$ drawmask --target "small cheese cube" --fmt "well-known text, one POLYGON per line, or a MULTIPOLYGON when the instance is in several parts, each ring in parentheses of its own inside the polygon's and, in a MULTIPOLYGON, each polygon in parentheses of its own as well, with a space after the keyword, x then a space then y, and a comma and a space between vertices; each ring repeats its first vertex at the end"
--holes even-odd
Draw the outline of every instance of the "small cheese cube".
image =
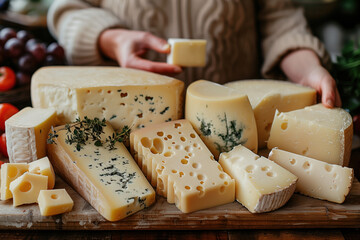
POLYGON ((9 189, 10 183, 28 171, 28 164, 24 163, 6 163, 1 166, 1 200, 4 200, 11 199, 13 196, 10 190, 9 189))
POLYGON ((24 204, 36 203, 37 201, 40 190, 46 190, 47 188, 48 182, 48 178, 49 177, 36 174, 28 173, 29 172, 25 173, 21 176, 10 183, 10 191, 12 192, 13 198, 13 206, 18 206, 24 204))
POLYGON ((58 189, 54 190, 41 190, 38 197, 38 202, 40 210, 41 215, 44 216, 50 216, 60 214, 71 211, 73 207, 74 203, 73 201, 65 189, 58 189))
POLYGON ((48 176, 48 189, 53 189, 55 184, 55 174, 52 166, 47 156, 43 158, 33 162, 29 163, 29 172, 31 173, 38 174, 46 176, 48 176))
POLYGON ((196 39, 181 39, 169 38, 168 42, 171 48, 171 51, 167 58, 167 63, 181 66, 186 67, 202 67, 206 65, 206 40, 196 39))

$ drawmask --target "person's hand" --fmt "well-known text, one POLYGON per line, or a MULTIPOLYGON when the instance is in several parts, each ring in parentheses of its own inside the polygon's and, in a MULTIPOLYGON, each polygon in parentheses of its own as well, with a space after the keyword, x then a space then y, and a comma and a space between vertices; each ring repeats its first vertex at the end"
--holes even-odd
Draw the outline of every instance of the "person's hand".
POLYGON ((292 52, 286 56, 285 56, 280 65, 283 71, 291 81, 307 86, 309 86, 315 89, 321 97, 321 101, 323 105, 329 108, 336 107, 341 107, 341 101, 340 97, 335 81, 328 71, 322 66, 317 56, 314 52, 310 50, 303 49, 292 52))
POLYGON ((157 73, 164 74, 174 74, 179 73, 183 70, 178 66, 169 64, 162 62, 149 61, 140 57, 150 49, 154 50, 160 53, 168 54, 170 51, 170 47, 165 40, 157 37, 147 32, 118 29, 108 29, 101 33, 99 40, 99 47, 102 53, 108 57, 118 62, 120 66, 127 68, 133 68, 157 73))

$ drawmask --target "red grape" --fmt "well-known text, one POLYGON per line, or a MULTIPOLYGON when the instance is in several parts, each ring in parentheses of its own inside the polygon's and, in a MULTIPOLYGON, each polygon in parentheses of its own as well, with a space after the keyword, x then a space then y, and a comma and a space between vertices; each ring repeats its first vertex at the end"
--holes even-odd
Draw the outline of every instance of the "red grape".
POLYGON ((30 45, 28 49, 27 49, 30 54, 35 58, 38 63, 42 63, 45 59, 46 55, 46 48, 45 44, 41 43, 36 43, 31 45, 30 45))
POLYGON ((12 58, 16 58, 20 57, 23 52, 24 48, 24 46, 20 40, 16 38, 10 38, 5 44, 4 48, 7 56, 11 57, 12 58))
POLYGON ((4 53, 5 53, 2 47, 0 45, 0 65, 3 65, 5 58, 4 53))
POLYGON ((16 73, 16 82, 17 86, 23 86, 29 84, 30 84, 31 80, 31 76, 29 74, 21 72, 17 72, 19 73, 16 73))
POLYGON ((24 43, 22 44, 26 44, 26 43, 28 40, 33 38, 33 35, 27 31, 25 30, 20 30, 21 31, 18 31, 16 36, 18 37, 16 38, 20 40, 24 43))
POLYGON ((28 40, 25 45, 25 49, 28 51, 31 46, 40 42, 36 39, 32 38, 28 40))
POLYGON ((10 28, 3 28, 0 32, 0 42, 1 46, 4 46, 7 41, 12 38, 15 38, 16 36, 16 31, 14 29, 10 28))
POLYGON ((63 61, 58 59, 51 55, 49 55, 46 57, 45 64, 43 65, 47 66, 62 65, 65 63, 63 61))
POLYGON ((37 64, 36 59, 30 54, 25 54, 19 58, 18 65, 19 70, 24 72, 31 73, 36 70, 37 64))
POLYGON ((47 48, 47 53, 48 55, 52 55, 54 57, 59 60, 63 60, 65 58, 65 54, 64 50, 58 43, 54 42, 50 44, 47 48))

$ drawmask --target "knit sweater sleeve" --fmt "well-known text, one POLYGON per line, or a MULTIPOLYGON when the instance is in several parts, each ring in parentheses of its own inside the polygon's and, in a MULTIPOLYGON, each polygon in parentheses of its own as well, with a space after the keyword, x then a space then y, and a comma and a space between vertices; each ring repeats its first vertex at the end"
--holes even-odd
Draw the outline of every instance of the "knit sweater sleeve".
POLYGON ((108 11, 95 6, 101 4, 100 0, 85 1, 77 0, 55 0, 48 11, 48 27, 51 33, 65 49, 68 62, 74 65, 105 65, 107 62, 98 49, 98 38, 102 31, 110 27, 121 26, 121 22, 118 18, 108 11))
POLYGON ((262 67, 262 74, 268 78, 280 78, 284 76, 280 69, 279 65, 284 56, 290 52, 299 49, 309 49, 314 51, 318 56, 324 66, 328 68, 331 63, 329 56, 320 40, 312 35, 309 29, 301 8, 297 8, 292 5, 291 0, 259 0, 259 19, 260 31, 262 39, 262 47, 264 59, 264 63, 262 67))

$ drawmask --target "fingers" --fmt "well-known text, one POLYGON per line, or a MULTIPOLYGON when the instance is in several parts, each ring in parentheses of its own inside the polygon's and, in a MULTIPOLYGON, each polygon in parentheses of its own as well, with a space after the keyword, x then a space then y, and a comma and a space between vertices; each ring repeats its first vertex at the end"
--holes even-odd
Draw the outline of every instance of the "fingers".
POLYGON ((129 68, 134 68, 151 72, 163 74, 179 73, 183 70, 178 66, 169 64, 161 62, 155 62, 143 59, 133 54, 123 66, 129 68))
POLYGON ((341 103, 340 96, 336 87, 336 84, 334 79, 329 75, 330 76, 328 76, 322 80, 321 87, 321 94, 322 94, 321 98, 322 104, 326 107, 330 108, 337 107, 341 106, 341 103))
POLYGON ((156 51, 160 53, 166 53, 164 54, 170 53, 170 46, 167 42, 167 41, 161 38, 155 36, 149 33, 144 33, 144 37, 143 42, 146 48, 148 48, 156 51))

